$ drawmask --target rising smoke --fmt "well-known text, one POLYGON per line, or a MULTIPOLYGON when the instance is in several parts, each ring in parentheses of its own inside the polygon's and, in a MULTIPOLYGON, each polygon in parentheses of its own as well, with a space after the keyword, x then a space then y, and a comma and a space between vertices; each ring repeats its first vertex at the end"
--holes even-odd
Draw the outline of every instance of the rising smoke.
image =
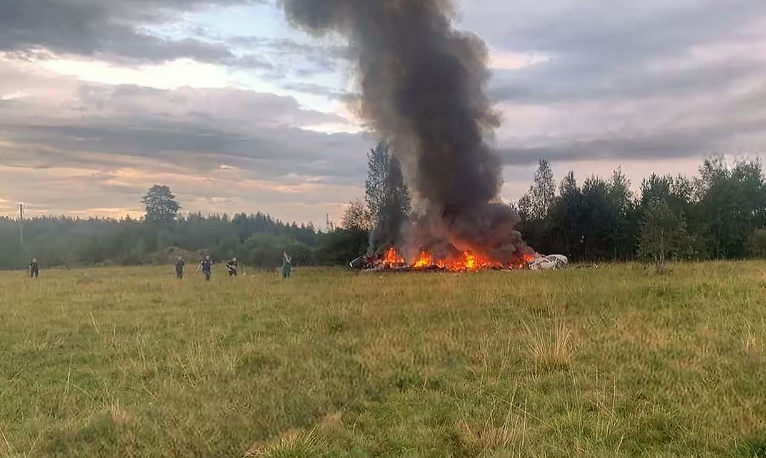
POLYGON ((390 143, 422 203, 421 214, 407 233, 406 241, 411 247, 431 249, 436 256, 445 256, 456 250, 471 250, 504 262, 514 261, 527 249, 519 233, 513 229, 519 218, 510 207, 499 202, 498 196, 502 183, 502 162, 487 142, 499 124, 499 118, 493 110, 485 91, 489 76, 487 48, 482 40, 473 34, 456 31, 453 27, 453 8, 450 0, 281 0, 290 22, 318 35, 334 31, 346 37, 357 64, 358 80, 362 94, 361 113, 376 133, 390 143))

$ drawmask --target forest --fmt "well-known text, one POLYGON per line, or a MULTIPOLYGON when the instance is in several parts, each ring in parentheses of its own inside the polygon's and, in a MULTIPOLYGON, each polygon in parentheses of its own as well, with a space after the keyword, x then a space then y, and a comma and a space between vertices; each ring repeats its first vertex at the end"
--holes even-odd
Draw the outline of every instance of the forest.
MULTIPOLYGON (((23 221, 23 245, 19 219, 0 217, 0 269, 24 269, 33 256, 44 266, 134 265, 167 263, 179 255, 195 259, 207 253, 218 260, 234 257, 255 268, 271 268, 280 264, 282 250, 289 251, 296 265, 346 265, 352 258, 396 244, 411 213, 411 198, 398 162, 383 142, 368 153, 369 170, 365 186, 365 198, 350 202, 340 223, 320 231, 311 224, 286 223, 266 214, 184 214, 172 191, 166 186, 154 185, 141 200, 147 211, 143 218, 106 219, 39 216, 23 221)), ((519 213, 518 229, 537 253, 562 253, 575 262, 650 260, 693 260, 758 258, 766 255, 766 181, 759 160, 743 160, 730 164, 722 157, 713 157, 703 162, 697 176, 653 175, 645 178, 635 190, 620 168, 610 177, 588 176, 580 184, 572 171, 557 182, 549 163, 541 159, 529 191, 516 202, 509 202, 519 213)))

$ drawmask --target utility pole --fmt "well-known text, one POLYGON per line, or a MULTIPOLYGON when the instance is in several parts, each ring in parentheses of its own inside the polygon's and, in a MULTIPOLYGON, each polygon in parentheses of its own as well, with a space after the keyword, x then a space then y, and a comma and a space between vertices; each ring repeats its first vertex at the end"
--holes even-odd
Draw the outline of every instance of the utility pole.
POLYGON ((19 205, 19 212, 20 234, 20 245, 23 246, 24 244, 24 230, 23 232, 24 220, 23 205, 21 202, 19 205))

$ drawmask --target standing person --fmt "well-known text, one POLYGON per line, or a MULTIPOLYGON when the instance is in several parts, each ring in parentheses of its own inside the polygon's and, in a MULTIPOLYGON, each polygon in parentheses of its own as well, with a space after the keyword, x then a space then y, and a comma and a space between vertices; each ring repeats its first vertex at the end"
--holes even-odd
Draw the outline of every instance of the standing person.
POLYGON ((283 256, 282 273, 283 279, 285 279, 290 278, 291 274, 291 264, 292 258, 285 252, 287 251, 283 251, 283 256))
POLYGON ((29 266, 29 276, 35 278, 39 277, 39 264, 37 258, 33 258, 29 266))
POLYGON ((232 258, 226 265, 228 271, 228 275, 231 276, 235 276, 235 278, 238 274, 238 263, 236 258, 232 258))
POLYGON ((185 262, 184 262, 182 257, 178 256, 175 264, 175 268, 177 277, 178 280, 183 279, 185 262))
POLYGON ((204 275, 205 275, 206 281, 209 281, 211 276, 213 262, 210 256, 211 255, 207 255, 201 262, 199 266, 201 269, 204 275))

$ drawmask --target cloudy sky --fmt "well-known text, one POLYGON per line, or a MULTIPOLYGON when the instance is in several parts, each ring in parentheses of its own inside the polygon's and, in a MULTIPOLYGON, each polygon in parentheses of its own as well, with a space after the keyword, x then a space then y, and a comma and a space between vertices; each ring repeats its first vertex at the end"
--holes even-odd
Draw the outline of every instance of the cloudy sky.
MULTIPOLYGON (((29 213, 114 216, 141 213, 140 195, 155 182, 172 186, 186 211, 217 212, 268 212, 281 219, 324 224, 326 214, 337 220, 346 202, 362 195, 367 151, 375 141, 343 101, 355 91, 352 67, 345 59, 344 40, 331 36, 319 41, 291 29, 273 0, 0 0, 0 214, 12 215, 18 202, 26 203, 29 213)), ((517 199, 529 185, 538 158, 551 159, 558 179, 571 168, 581 179, 592 173, 607 175, 619 165, 635 183, 650 172, 693 174, 703 158, 712 154, 755 157, 766 150, 766 1, 752 0, 460 0, 456 27, 474 32, 489 44, 493 76, 488 91, 504 117, 494 141, 506 164, 503 198, 517 199)))

